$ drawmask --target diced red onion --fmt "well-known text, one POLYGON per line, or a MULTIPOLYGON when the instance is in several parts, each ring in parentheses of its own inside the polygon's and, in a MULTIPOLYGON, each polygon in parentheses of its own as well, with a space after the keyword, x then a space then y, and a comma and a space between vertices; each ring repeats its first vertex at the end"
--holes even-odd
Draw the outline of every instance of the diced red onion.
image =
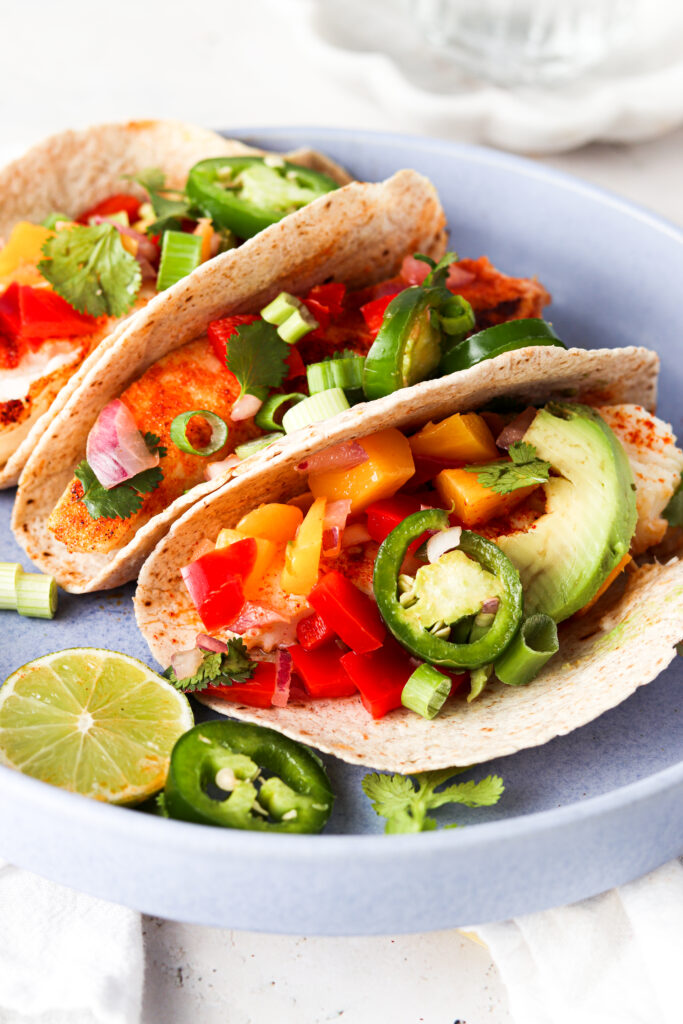
POLYGON ((434 563, 445 553, 450 550, 457 548, 460 544, 462 532, 462 528, 458 526, 442 531, 440 531, 432 535, 427 543, 426 553, 429 562, 434 563))
POLYGON ((342 536, 353 502, 349 499, 340 499, 327 503, 323 525, 322 552, 326 557, 337 557, 341 549, 342 536))
POLYGON ((537 413, 537 409, 533 407, 529 407, 507 424, 496 439, 496 445, 500 448, 507 450, 514 443, 521 441, 531 425, 537 413))
POLYGON ((450 265, 446 284, 450 291, 467 285, 477 278, 475 274, 463 268, 456 262, 450 265))
POLYGON ((222 476, 239 464, 241 461, 238 456, 233 454, 227 458, 217 462, 209 463, 205 470, 205 479, 212 480, 222 476))
POLYGON ((254 395, 250 394, 245 394, 234 403, 231 412, 231 420, 234 422, 245 420, 253 417, 258 413, 263 403, 261 399, 254 395))
POLYGON ((401 277, 409 286, 421 284, 430 272, 431 269, 428 263, 417 259, 411 255, 404 258, 401 268, 401 277))
POLYGON ((159 255, 159 248, 153 241, 144 234, 120 223, 113 219, 99 216, 94 216, 90 222, 94 224, 99 224, 103 223, 110 224, 116 228, 119 233, 135 240, 138 244, 136 256, 139 260, 143 259, 151 263, 157 262, 159 255))
POLYGON ((342 531, 337 527, 323 530, 322 543, 322 554, 326 557, 337 557, 341 549, 341 545, 342 531))
POLYGON ((196 638, 196 647, 203 651, 208 651, 214 653, 229 653, 229 646, 225 643, 207 634, 198 634, 196 638))
POLYGON ((485 600, 480 611, 483 613, 490 614, 494 614, 497 612, 499 605, 499 598, 495 597, 485 600))
POLYGON ((142 257, 138 253, 137 260, 139 264, 141 272, 142 280, 149 280, 157 277, 157 272, 150 262, 146 258, 142 257))
POLYGON ((285 707, 288 703, 292 670, 292 657, 288 650, 280 649, 277 652, 275 661, 276 671, 275 687, 271 702, 273 706, 281 707, 285 707))
POLYGON ((301 472, 321 472, 331 470, 339 470, 350 469, 362 464, 368 460, 368 453, 358 441, 347 441, 334 446, 324 451, 316 453, 297 465, 297 470, 301 472))
POLYGON ((171 664, 178 680, 186 679, 193 676, 197 671, 202 663, 203 657, 201 650, 196 647, 191 650, 175 652, 172 656, 171 660, 171 664))
POLYGON ((371 536, 365 524, 361 523, 354 523, 347 527, 344 531, 342 539, 342 548, 345 548, 362 544, 372 540, 371 536))
POLYGON ((136 424, 130 411, 118 398, 107 404, 100 413, 88 436, 86 447, 86 458, 97 479, 106 489, 110 489, 143 471, 159 464, 159 455, 150 452, 141 433, 136 424))
POLYGON ((230 625, 230 630, 235 633, 242 634, 251 629, 269 627, 276 623, 284 623, 288 621, 285 617, 275 611, 253 602, 246 601, 238 617, 230 625))

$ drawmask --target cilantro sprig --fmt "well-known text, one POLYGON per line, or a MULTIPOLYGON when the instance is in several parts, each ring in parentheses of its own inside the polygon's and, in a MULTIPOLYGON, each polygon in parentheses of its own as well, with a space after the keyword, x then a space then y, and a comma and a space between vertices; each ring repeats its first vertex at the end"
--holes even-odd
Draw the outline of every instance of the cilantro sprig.
POLYGON ((118 231, 111 223, 89 226, 76 225, 60 231, 46 241, 42 248, 45 258, 38 263, 38 271, 51 283, 55 291, 79 312, 94 315, 123 316, 134 303, 141 285, 141 269, 135 258, 124 249, 118 231))
POLYGON ((286 361, 291 347, 280 338, 274 326, 262 320, 251 323, 239 326, 236 335, 231 336, 227 345, 226 358, 227 367, 237 379, 240 385, 240 397, 247 393, 262 396, 262 389, 279 387, 289 370, 286 361))
POLYGON ((450 267, 458 258, 456 252, 448 252, 437 262, 432 258, 424 254, 415 254, 415 259, 425 263, 431 268, 429 273, 422 283, 422 287, 445 287, 450 267))
POLYGON ((467 472, 476 473, 479 483, 499 494, 506 494, 520 488, 547 482, 551 466, 549 462, 537 458, 535 446, 519 440, 509 447, 510 462, 501 461, 464 467, 467 472))
POLYGON ((681 479, 677 487, 662 514, 668 522, 670 526, 676 526, 683 527, 683 473, 681 479))
POLYGON ((450 803, 460 804, 470 807, 490 806, 498 802, 504 790, 503 780, 498 776, 488 776, 478 782, 470 780, 448 786, 438 792, 435 791, 450 779, 468 769, 448 768, 436 771, 417 773, 413 778, 397 774, 389 775, 374 773, 366 775, 362 781, 363 790, 373 804, 373 808, 378 815, 387 819, 385 827, 385 834, 412 833, 437 829, 437 820, 428 816, 428 811, 450 803))
POLYGON ((190 202, 182 191, 167 189, 165 175, 161 169, 153 167, 144 170, 135 175, 123 175, 124 179, 136 182, 146 191, 155 214, 157 220, 147 228, 148 234, 160 234, 167 230, 180 230, 182 226, 181 221, 185 218, 196 219, 190 202))
POLYGON ((210 686, 231 685, 237 682, 245 682, 253 676, 255 665, 249 657, 244 641, 239 638, 227 640, 229 649, 228 653, 214 652, 204 652, 203 660, 196 673, 191 677, 179 679, 171 666, 166 670, 165 675, 176 688, 184 692, 199 692, 210 686))
MULTIPOLYGON (((127 519, 138 512, 142 506, 144 494, 150 493, 158 487, 163 479, 163 472, 159 466, 142 471, 126 481, 107 490, 99 481, 86 459, 79 463, 74 472, 76 477, 82 484, 84 493, 80 500, 84 503, 92 519, 111 519, 116 518, 127 519)), ((145 443, 152 454, 157 454, 162 458, 167 455, 167 449, 160 444, 160 437, 147 431, 144 435, 145 443)))

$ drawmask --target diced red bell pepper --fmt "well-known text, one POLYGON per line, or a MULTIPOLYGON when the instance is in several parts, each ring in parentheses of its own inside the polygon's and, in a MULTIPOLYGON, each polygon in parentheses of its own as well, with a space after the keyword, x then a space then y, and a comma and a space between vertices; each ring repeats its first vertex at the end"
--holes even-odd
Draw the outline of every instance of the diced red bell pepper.
MULTIPOLYGON (((378 501, 367 507, 367 527, 372 539, 377 543, 381 543, 395 527, 408 516, 420 510, 423 503, 420 497, 413 495, 397 494, 391 498, 378 501)), ((413 541, 407 549, 408 554, 414 554, 418 549, 430 536, 429 532, 425 532, 413 541)), ((438 495, 434 496, 438 501, 438 495)))
POLYGON ((336 644, 332 643, 317 650, 305 650, 301 645, 294 645, 288 648, 291 655, 295 670, 302 679, 308 693, 315 699, 345 697, 354 695, 357 691, 356 685, 349 677, 342 663, 342 652, 336 644))
POLYGON ((95 216, 108 217, 119 212, 127 212, 130 225, 139 219, 139 213, 142 203, 138 198, 130 194, 121 193, 110 196, 87 210, 76 219, 78 223, 88 225, 90 218, 95 216))
POLYGON ((365 653, 380 648, 386 635, 386 629, 374 601, 364 594, 347 578, 337 571, 331 571, 324 576, 309 593, 308 598, 310 604, 321 616, 329 628, 333 630, 347 646, 358 653, 365 653))
POLYGON ((390 711, 400 707, 402 690, 414 669, 408 655, 392 637, 388 637, 381 649, 366 654, 348 653, 341 658, 342 665, 359 690, 362 702, 373 718, 379 719, 390 711))
POLYGON ((373 336, 377 334, 381 328, 384 315, 389 304, 393 299, 402 289, 398 287, 393 291, 373 300, 360 307, 361 312, 369 329, 373 336))
POLYGON ((275 664, 271 662, 259 662, 256 666, 252 678, 245 682, 229 685, 208 687, 202 691, 202 695, 217 697, 234 703, 238 703, 253 707, 268 708, 272 706, 272 698, 275 690, 276 672, 275 664))
POLYGON ((96 328, 96 320, 91 316, 80 314, 63 298, 57 294, 46 289, 30 287, 13 282, 0 297, 0 331, 19 342, 39 343, 48 338, 64 338, 91 334, 96 328))
POLYGON ((346 284, 339 282, 329 282, 331 283, 313 286, 306 297, 306 301, 311 300, 326 308, 333 317, 340 315, 343 311, 346 292, 346 284))
POLYGON ((330 629, 319 614, 316 613, 306 618, 301 620, 297 624, 296 632, 298 641, 305 650, 310 651, 316 650, 334 639, 335 635, 334 631, 330 629))
POLYGON ((207 630, 211 631, 231 624, 239 614, 244 604, 243 581, 253 569, 257 554, 257 544, 255 538, 246 538, 225 548, 219 548, 202 556, 180 570, 191 598, 207 630))
POLYGON ((237 314, 209 322, 207 330, 208 337, 216 356, 222 365, 226 364, 227 343, 229 338, 236 334, 239 326, 252 323, 260 319, 259 315, 249 314, 237 314))
POLYGON ((289 369, 286 379, 289 380, 305 375, 306 371, 305 365, 301 356, 295 345, 291 345, 289 353, 285 361, 288 365, 289 369))

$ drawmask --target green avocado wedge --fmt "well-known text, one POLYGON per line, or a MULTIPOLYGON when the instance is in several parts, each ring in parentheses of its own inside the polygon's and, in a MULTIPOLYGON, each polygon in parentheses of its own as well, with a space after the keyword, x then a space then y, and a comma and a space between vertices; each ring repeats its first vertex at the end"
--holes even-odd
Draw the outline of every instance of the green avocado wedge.
POLYGON ((517 568, 523 583, 525 616, 544 612, 557 622, 568 618, 588 602, 628 551, 637 521, 634 480, 626 454, 613 432, 593 409, 579 404, 551 403, 539 410, 523 440, 535 446, 538 458, 549 461, 555 473, 545 486, 546 511, 529 531, 500 537, 497 543, 517 568))

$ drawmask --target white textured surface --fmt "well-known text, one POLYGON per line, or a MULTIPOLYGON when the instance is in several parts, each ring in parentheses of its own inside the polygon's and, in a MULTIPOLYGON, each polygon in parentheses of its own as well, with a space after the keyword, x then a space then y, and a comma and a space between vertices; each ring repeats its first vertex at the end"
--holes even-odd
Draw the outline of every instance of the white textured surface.
MULTIPOLYGON (((193 9, 179 0, 120 1, 106 10, 88 0, 27 0, 2 7, 3 49, 0 71, 0 157, 11 155, 50 132, 100 121, 149 116, 179 117, 213 127, 264 124, 315 124, 401 131, 430 129, 425 120, 417 127, 399 103, 389 112, 371 101, 365 82, 344 83, 324 73, 311 55, 296 46, 298 27, 291 4, 253 0, 245 5, 208 0, 193 9)), ((392 938, 310 939, 220 931, 147 919, 144 924, 147 957, 143 1024, 315 1024, 338 1020, 348 1024, 454 1024, 511 1024, 505 994, 488 952, 453 932, 392 938)), ((641 145, 599 144, 543 161, 610 188, 683 225, 683 192, 680 188, 683 129, 641 145)), ((26 1024, 25 1015, 0 1010, 0 1024, 26 1024)), ((35 964, 36 987, 45 976, 41 964, 35 964)), ((62 1020, 42 1018, 41 1024, 62 1024, 62 1020)), ((222 878, 217 864, 217 884, 230 884, 222 878)), ((458 128, 451 137, 467 137, 458 128)))

